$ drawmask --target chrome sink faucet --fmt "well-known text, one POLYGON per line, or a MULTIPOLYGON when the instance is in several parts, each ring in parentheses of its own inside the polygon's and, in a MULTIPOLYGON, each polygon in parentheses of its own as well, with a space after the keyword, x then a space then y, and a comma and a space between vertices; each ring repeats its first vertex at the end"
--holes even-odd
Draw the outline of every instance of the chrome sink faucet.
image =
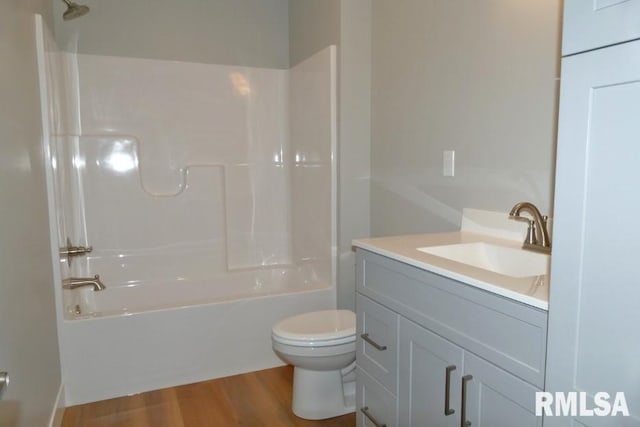
POLYGON ((523 244, 523 248, 546 253, 551 253, 551 244, 548 232, 547 225, 548 217, 542 215, 536 206, 529 202, 520 202, 515 205, 510 212, 509 216, 513 219, 523 221, 527 221, 529 226, 528 228, 527 235, 523 244), (533 219, 520 216, 521 211, 527 211, 532 215, 533 219))
POLYGON ((106 287, 101 281, 99 275, 96 275, 92 278, 78 278, 74 277, 68 278, 63 280, 63 289, 67 289, 71 290, 86 286, 92 286, 94 291, 100 291, 106 289, 106 287))

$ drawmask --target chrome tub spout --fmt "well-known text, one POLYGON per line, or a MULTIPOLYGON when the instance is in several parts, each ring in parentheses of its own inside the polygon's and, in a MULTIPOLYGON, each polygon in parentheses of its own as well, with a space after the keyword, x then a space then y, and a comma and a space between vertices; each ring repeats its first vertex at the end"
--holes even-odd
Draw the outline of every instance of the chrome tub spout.
POLYGON ((92 286, 94 291, 100 291, 106 289, 106 287, 101 281, 99 275, 95 275, 93 278, 78 278, 74 277, 68 278, 63 280, 63 289, 67 289, 71 290, 82 287, 87 286, 92 286))

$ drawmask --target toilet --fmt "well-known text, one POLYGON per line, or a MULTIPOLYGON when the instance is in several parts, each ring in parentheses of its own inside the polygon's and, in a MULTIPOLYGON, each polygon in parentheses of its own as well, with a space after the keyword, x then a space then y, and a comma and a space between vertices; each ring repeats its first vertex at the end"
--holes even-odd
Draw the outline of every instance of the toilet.
POLYGON ((295 415, 301 418, 313 420, 330 418, 354 412, 355 408, 355 364, 356 342, 355 334, 356 314, 349 310, 325 310, 306 313, 283 319, 272 327, 272 342, 275 353, 285 362, 294 366, 292 409, 295 415))

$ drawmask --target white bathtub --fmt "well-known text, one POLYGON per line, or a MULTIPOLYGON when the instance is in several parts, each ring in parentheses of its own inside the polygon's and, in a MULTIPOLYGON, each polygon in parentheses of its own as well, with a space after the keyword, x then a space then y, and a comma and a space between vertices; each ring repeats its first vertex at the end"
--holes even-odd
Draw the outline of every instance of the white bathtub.
POLYGON ((335 287, 313 280, 298 270, 284 269, 272 269, 234 273, 222 278, 205 282, 178 281, 171 283, 140 284, 133 286, 112 286, 97 293, 87 288, 65 292, 65 318, 60 334, 66 405, 74 405, 167 387, 279 366, 283 364, 272 351, 270 334, 272 325, 281 318, 306 311, 335 308, 335 287))

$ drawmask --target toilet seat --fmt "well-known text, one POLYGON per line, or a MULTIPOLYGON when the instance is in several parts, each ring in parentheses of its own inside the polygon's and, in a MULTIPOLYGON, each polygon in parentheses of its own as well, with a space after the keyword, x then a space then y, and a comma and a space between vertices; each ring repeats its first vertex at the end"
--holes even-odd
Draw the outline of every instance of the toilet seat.
POLYGON ((311 312, 284 319, 274 325, 272 329, 272 337, 275 342, 293 346, 306 347, 319 347, 339 345, 355 341, 355 334, 356 318, 354 313, 349 310, 325 310, 321 311, 311 312))

